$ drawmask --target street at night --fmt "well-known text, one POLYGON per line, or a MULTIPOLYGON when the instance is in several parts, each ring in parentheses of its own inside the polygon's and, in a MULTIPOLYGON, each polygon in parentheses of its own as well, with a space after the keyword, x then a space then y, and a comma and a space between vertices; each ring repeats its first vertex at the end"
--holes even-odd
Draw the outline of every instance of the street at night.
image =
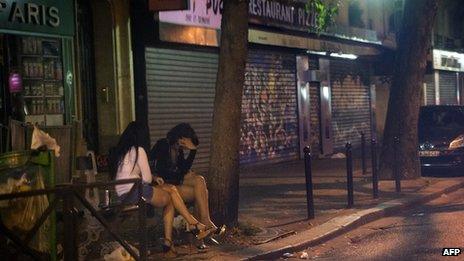
POLYGON ((0 0, 0 260, 97 260, 114 261, 181 260, 463 260, 464 245, 464 0, 0 0))
MULTIPOLYGON (((410 209, 362 226, 348 233, 315 247, 304 250, 309 254, 310 259, 319 260, 449 260, 462 260, 462 255, 453 257, 443 257, 442 252, 443 248, 459 248, 464 252, 464 240, 463 236, 464 228, 464 205, 463 201, 464 195, 464 188, 450 194, 444 194, 439 198, 421 206, 410 209)), ((298 258, 290 258, 289 260, 302 260, 298 258)), ((301 252, 294 254, 301 257, 301 252)))

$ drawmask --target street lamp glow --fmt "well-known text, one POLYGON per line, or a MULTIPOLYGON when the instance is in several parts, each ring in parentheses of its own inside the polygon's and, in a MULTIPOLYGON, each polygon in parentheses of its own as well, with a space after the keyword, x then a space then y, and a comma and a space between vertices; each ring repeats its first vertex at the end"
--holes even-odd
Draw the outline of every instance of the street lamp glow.
POLYGON ((333 57, 341 58, 346 59, 354 60, 358 58, 358 56, 353 54, 349 54, 337 53, 331 53, 330 56, 333 57))
POLYGON ((324 86, 323 89, 323 94, 324 98, 328 100, 330 96, 329 88, 328 86, 324 86))
POLYGON ((312 54, 324 56, 327 55, 327 52, 321 51, 314 51, 308 50, 307 53, 312 54))

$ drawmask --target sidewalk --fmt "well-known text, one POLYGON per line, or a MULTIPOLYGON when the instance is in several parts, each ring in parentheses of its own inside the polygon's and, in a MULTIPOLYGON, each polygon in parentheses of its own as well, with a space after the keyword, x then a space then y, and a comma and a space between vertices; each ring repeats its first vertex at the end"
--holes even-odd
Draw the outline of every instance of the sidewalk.
MULTIPOLYGON (((379 185, 380 195, 379 199, 372 199, 372 187, 369 174, 363 177, 360 170, 360 162, 355 162, 354 185, 354 209, 346 209, 347 204, 345 159, 325 159, 313 162, 313 171, 315 219, 307 221, 306 196, 304 170, 302 161, 244 170, 240 173, 240 198, 239 221, 243 230, 227 236, 221 246, 211 248, 205 253, 198 253, 197 249, 184 246, 177 247, 180 255, 177 259, 188 260, 209 260, 268 259, 272 257, 277 257, 284 252, 297 250, 301 247, 321 242, 363 222, 370 221, 392 211, 420 203, 451 189, 456 189, 464 185, 464 178, 422 178, 415 180, 402 181, 402 194, 395 193, 394 181, 381 181, 379 185)), ((157 259, 163 257, 155 253, 151 258, 157 259)))

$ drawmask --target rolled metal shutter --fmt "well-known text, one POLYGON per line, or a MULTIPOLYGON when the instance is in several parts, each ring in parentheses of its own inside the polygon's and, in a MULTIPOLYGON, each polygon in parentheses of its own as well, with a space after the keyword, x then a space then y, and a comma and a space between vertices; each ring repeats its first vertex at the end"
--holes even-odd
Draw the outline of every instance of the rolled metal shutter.
POLYGON ((435 81, 434 74, 429 74, 431 75, 425 75, 426 91, 426 105, 435 105, 436 101, 435 88, 435 81))
POLYGON ((277 162, 298 159, 299 151, 297 106, 296 79, 296 60, 295 55, 275 52, 250 50, 246 67, 245 81, 243 93, 242 110, 240 164, 250 164, 264 162, 277 162))
POLYGON ((183 122, 190 123, 198 135, 200 143, 193 168, 197 171, 204 171, 208 167, 210 147, 215 86, 218 63, 218 55, 213 53, 196 52, 155 48, 146 48, 146 76, 148 103, 148 121, 152 143, 159 139, 164 138, 169 130, 176 125, 183 122))
POLYGON ((371 136, 371 115, 369 87, 363 85, 360 79, 354 78, 348 73, 356 70, 352 69, 359 66, 355 61, 343 60, 330 60, 330 74, 332 93, 332 124, 334 135, 334 140, 333 142, 335 151, 342 151, 347 142, 351 142, 353 146, 360 146, 361 140, 361 132, 365 134, 366 140, 369 140, 371 136))
POLYGON ((440 105, 455 105, 458 103, 457 94, 458 94, 457 89, 457 78, 456 73, 439 71, 439 83, 440 101, 440 105))

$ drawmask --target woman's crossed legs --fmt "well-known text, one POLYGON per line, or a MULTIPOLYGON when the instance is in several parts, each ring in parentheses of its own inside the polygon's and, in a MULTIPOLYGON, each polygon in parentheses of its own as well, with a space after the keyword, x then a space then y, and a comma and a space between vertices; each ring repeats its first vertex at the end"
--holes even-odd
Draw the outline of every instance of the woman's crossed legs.
POLYGON ((208 192, 206 182, 203 176, 197 174, 191 171, 184 176, 184 180, 182 185, 177 186, 178 191, 180 195, 185 202, 194 202, 195 204, 196 211, 199 215, 200 221, 204 224, 210 229, 214 230, 218 228, 212 221, 210 217, 208 198, 208 192))
POLYGON ((190 214, 176 187, 172 185, 164 184, 164 185, 152 187, 154 192, 151 200, 151 204, 155 207, 164 208, 163 214, 164 228, 165 240, 167 245, 172 245, 173 218, 176 210, 182 215, 189 225, 194 227, 200 230, 200 236, 204 236, 204 233, 208 233, 204 224, 199 222, 197 219, 190 214))

